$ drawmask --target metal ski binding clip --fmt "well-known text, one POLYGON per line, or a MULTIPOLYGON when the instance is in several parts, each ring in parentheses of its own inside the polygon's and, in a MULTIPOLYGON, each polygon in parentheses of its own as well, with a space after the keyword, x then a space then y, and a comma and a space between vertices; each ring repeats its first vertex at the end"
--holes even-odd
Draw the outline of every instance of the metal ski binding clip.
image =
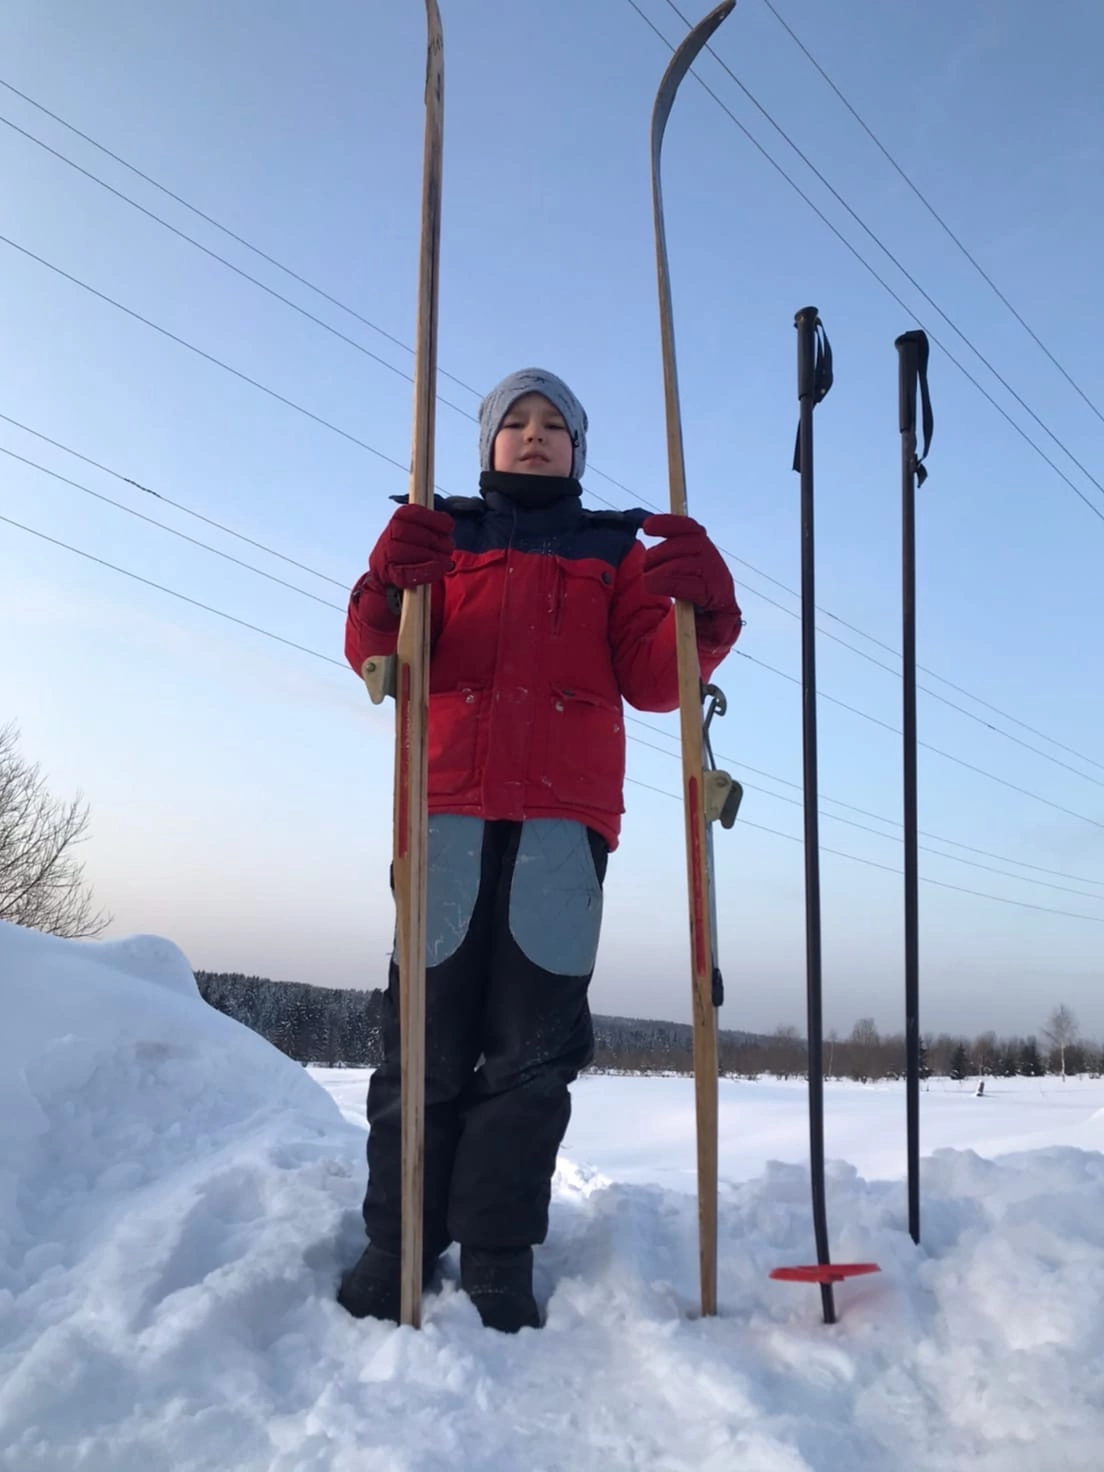
POLYGON ((713 957, 712 1000, 714 1008, 720 1008, 724 1001, 724 984, 719 962, 719 945, 713 841, 713 824, 718 821, 728 830, 733 826, 742 800, 743 788, 729 773, 717 768, 711 744, 710 729, 714 716, 723 717, 727 710, 727 699, 718 686, 702 683, 702 703, 708 702, 703 719, 703 760, 702 764, 703 796, 706 824, 705 853, 708 881, 709 922, 713 957))
POLYGON ((722 690, 714 684, 705 684, 702 691, 703 699, 708 701, 703 721, 704 760, 703 765, 705 812, 707 823, 720 822, 723 828, 731 829, 735 822, 743 796, 743 786, 727 772, 717 768, 710 739, 710 727, 714 716, 723 717, 727 711, 727 700, 722 690))

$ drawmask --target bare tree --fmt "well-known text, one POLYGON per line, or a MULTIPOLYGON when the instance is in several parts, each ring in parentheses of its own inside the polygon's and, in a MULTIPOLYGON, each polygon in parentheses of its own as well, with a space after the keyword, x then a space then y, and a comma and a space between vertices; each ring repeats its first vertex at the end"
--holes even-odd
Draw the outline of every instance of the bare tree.
POLYGON ((1078 1032, 1078 1025, 1075 1014, 1063 1004, 1053 1010, 1043 1031, 1045 1037, 1049 1040, 1059 1056, 1061 1077, 1066 1080, 1066 1050, 1075 1042, 1078 1032))
POLYGON ((19 755, 15 726, 0 727, 0 919, 68 938, 100 934, 112 918, 94 907, 91 890, 84 882, 82 865, 71 851, 87 834, 88 809, 79 796, 65 803, 50 796, 38 766, 29 763, 19 755))
POLYGON ((997 1041, 995 1032, 991 1030, 978 1035, 973 1044, 972 1054, 976 1072, 982 1076, 995 1073, 995 1061, 997 1053, 997 1041))
POLYGON ((828 1051, 828 1057, 825 1072, 825 1078, 835 1078, 835 1049, 839 1040, 838 1029, 832 1028, 827 1035, 828 1051))
POLYGON ((929 1036, 924 1040, 931 1072, 937 1076, 948 1076, 950 1069, 951 1059, 958 1041, 945 1032, 934 1036, 929 1036))
POLYGON ((764 1051, 763 1065, 766 1070, 778 1077, 787 1079, 792 1075, 804 1075, 807 1070, 807 1051, 800 1038, 796 1027, 789 1024, 779 1024, 764 1051))
POLYGON ((853 1079, 863 1082, 882 1076, 879 1033, 873 1018, 865 1017, 857 1020, 853 1025, 848 1042, 848 1055, 850 1062, 850 1075, 853 1079))

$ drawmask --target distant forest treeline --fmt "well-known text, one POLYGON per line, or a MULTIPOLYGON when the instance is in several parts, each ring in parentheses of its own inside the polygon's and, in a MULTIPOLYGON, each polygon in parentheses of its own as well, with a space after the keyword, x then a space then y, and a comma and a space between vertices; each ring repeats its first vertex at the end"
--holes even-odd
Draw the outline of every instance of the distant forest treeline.
MULTIPOLYGON (((298 1062, 365 1068, 381 1061, 381 992, 374 990, 334 989, 239 974, 196 971, 199 992, 209 1004, 257 1032, 298 1062)), ((1040 1041, 1035 1035, 1000 1038, 991 1031, 971 1039, 944 1034, 925 1036, 921 1048, 921 1073, 961 1079, 977 1076, 1034 1076, 1104 1072, 1104 1055, 1099 1045, 1079 1040, 1073 1015, 1064 1006, 1053 1012, 1040 1041)), ((692 1030, 688 1024, 595 1015, 596 1050, 590 1071, 692 1073, 692 1030)), ((824 1077, 862 1081, 904 1077, 905 1043, 904 1034, 881 1035, 871 1018, 857 1020, 846 1039, 831 1033, 823 1043, 824 1077)), ((724 1076, 752 1078, 764 1073, 782 1077, 807 1076, 806 1045, 794 1027, 779 1027, 771 1036, 724 1029, 719 1034, 719 1065, 724 1076)))
MULTIPOLYGON (((335 1066, 372 1066, 381 1061, 381 1024, 383 995, 379 990, 333 989, 239 974, 198 971, 194 973, 201 994, 209 1004, 256 1031, 297 1061, 335 1066)), ((595 1016, 595 1069, 692 1072, 692 1031, 689 1024, 595 1016)), ((730 1051, 732 1061, 768 1041, 747 1032, 721 1031, 720 1048, 730 1051)))

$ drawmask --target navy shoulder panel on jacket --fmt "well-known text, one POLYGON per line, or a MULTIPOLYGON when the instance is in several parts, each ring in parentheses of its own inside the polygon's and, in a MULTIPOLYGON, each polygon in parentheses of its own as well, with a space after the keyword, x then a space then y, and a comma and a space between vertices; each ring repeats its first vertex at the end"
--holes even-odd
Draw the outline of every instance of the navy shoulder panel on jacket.
POLYGON ((639 532, 646 520, 654 513, 642 508, 630 508, 625 510, 585 510, 584 514, 592 525, 608 525, 629 529, 633 537, 639 532))
POLYGON ((639 509, 620 510, 584 510, 570 549, 561 554, 571 558, 598 558, 616 569, 628 554, 644 521, 650 513, 639 509))
MULTIPOLYGON (((513 510, 507 516, 500 507, 490 507, 484 498, 434 495, 434 507, 451 515, 455 522, 454 536, 457 549, 475 554, 514 547, 520 553, 559 556, 569 560, 598 559, 615 568, 626 558, 649 511, 639 508, 620 510, 591 510, 582 507, 577 500, 566 500, 549 507, 513 510)), ((402 505, 409 499, 403 495, 393 495, 390 499, 402 505)))
MULTIPOLYGON (((486 510, 486 503, 479 497, 445 496, 434 493, 434 510, 443 510, 454 516, 463 515, 482 515, 486 510)), ((402 494, 392 494, 389 499, 396 504, 407 504, 410 496, 402 494)))
POLYGON ((448 496, 435 495, 434 500, 435 509, 444 510, 454 517, 482 518, 487 510, 486 502, 480 497, 448 496))

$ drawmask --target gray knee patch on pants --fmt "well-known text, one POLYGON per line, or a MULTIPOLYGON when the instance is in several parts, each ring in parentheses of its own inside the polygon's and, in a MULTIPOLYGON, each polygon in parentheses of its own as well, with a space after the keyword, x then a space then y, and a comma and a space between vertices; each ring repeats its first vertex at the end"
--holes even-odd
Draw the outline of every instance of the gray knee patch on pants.
POLYGON ((481 881, 484 822, 478 817, 444 814, 430 816, 428 827, 426 937, 426 967, 433 967, 451 958, 466 938, 477 900, 481 881))
POLYGON ((564 976, 589 976, 595 964, 602 918, 602 896, 586 827, 571 820, 527 820, 522 827, 512 881, 509 905, 509 926, 511 934, 528 959, 545 971, 564 976))

